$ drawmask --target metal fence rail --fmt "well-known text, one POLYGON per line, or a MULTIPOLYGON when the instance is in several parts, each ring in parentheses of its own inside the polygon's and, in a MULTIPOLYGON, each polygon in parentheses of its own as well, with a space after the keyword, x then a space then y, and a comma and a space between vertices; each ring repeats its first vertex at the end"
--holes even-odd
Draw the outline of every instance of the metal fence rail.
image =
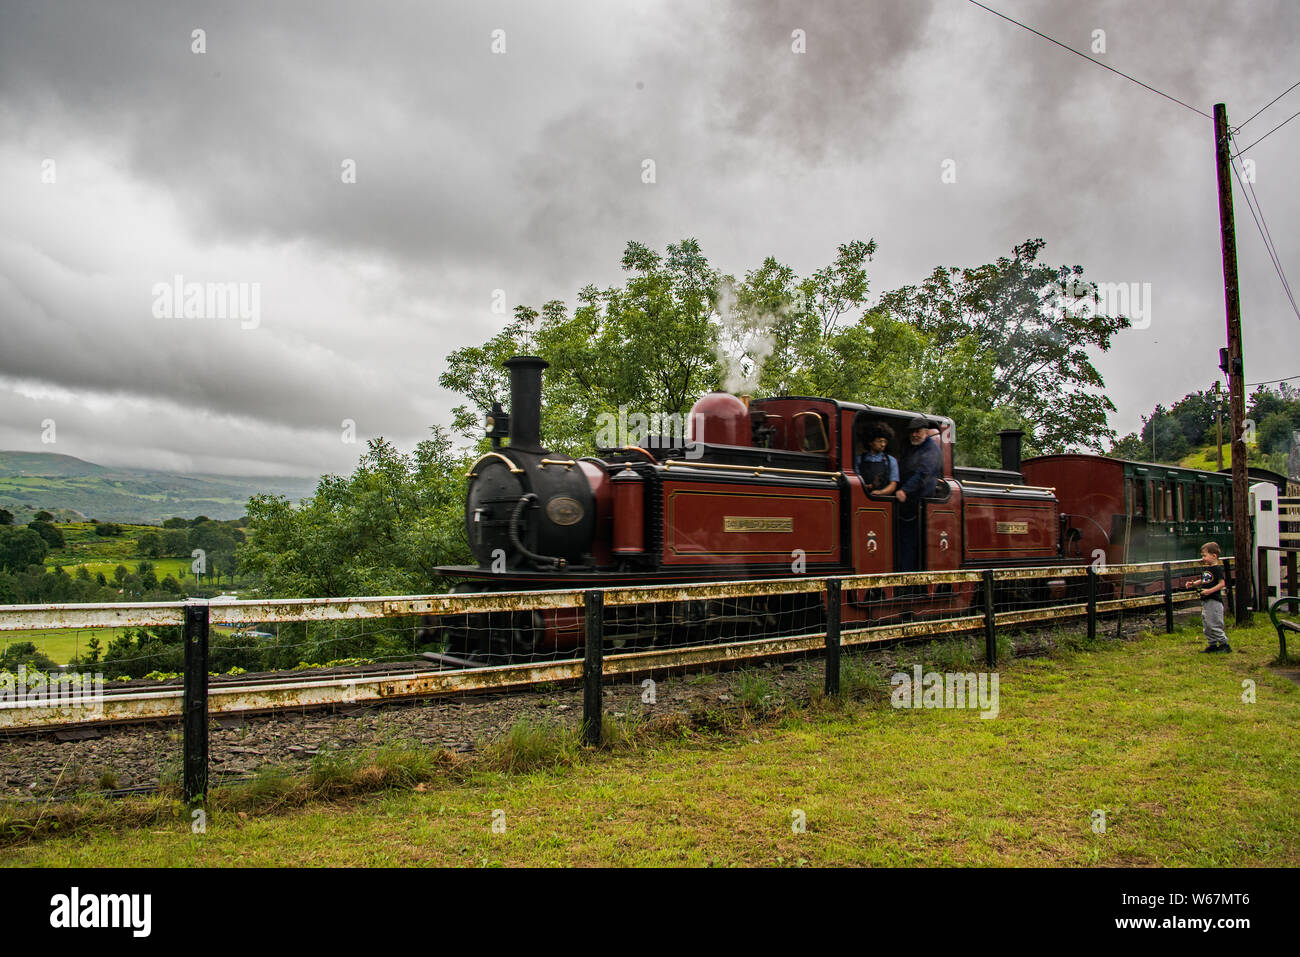
POLYGON ((1091 568, 1079 565, 926 573, 863 575, 557 591, 301 599, 122 604, 0 606, 0 633, 37 629, 184 626, 185 687, 102 695, 93 709, 75 698, 58 708, 0 700, 0 731, 182 718, 184 725, 184 782, 187 799, 203 797, 207 787, 207 736, 211 716, 428 698, 448 694, 514 689, 548 683, 584 683, 584 739, 600 742, 602 677, 638 675, 789 655, 826 655, 826 692, 838 693, 839 648, 910 639, 985 632, 987 665, 995 666, 998 628, 1086 616, 1089 636, 1095 636, 1098 616, 1133 609, 1164 607, 1169 631, 1176 606, 1196 600, 1196 594, 1174 590, 1173 570, 1191 571, 1196 561, 1091 568), (583 658, 402 674, 356 675, 292 681, 209 685, 207 662, 210 623, 332 622, 419 615, 441 616, 582 608, 585 634, 583 658), (619 608, 728 599, 752 599, 787 595, 819 596, 825 625, 784 634, 685 646, 621 649, 607 647, 603 634, 619 608), (840 594, 919 585, 969 586, 972 599, 963 613, 922 620, 862 626, 840 626, 840 594), (999 607, 993 596, 999 583, 1054 582, 1085 577, 1086 601, 999 607), (1151 593, 1100 599, 1098 582, 1120 575, 1120 596, 1132 575, 1151 593))

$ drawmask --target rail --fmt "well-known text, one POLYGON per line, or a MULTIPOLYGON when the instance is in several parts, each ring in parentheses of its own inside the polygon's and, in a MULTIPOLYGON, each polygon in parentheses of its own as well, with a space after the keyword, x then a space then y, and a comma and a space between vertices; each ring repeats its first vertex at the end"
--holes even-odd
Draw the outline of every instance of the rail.
POLYGON ((587 702, 583 719, 588 740, 599 740, 601 678, 826 651, 828 693, 836 693, 840 647, 984 631, 988 666, 996 665, 996 629, 1086 616, 1091 637, 1101 614, 1164 606, 1167 630, 1172 631, 1174 607, 1196 599, 1194 593, 1175 593, 1172 570, 1191 570, 1199 563, 1187 561, 1106 566, 1104 575, 1163 575, 1157 592, 1116 598, 1099 598, 1099 571, 1080 565, 959 571, 897 573, 613 587, 583 590, 494 592, 467 594, 120 604, 0 605, 0 633, 39 629, 180 625, 184 630, 186 687, 91 696, 85 692, 52 703, 0 698, 0 731, 30 731, 72 725, 184 719, 185 789, 190 798, 206 793, 207 728, 209 714, 260 713, 284 709, 418 699, 447 694, 502 690, 548 683, 584 682, 587 702), (339 676, 310 680, 208 686, 206 665, 208 628, 211 623, 321 622, 422 615, 435 616, 580 608, 586 613, 586 657, 445 671, 339 676), (701 645, 620 652, 604 649, 605 607, 803 594, 824 596, 825 629, 701 645), (840 627, 840 594, 865 590, 919 586, 970 586, 973 599, 962 613, 916 621, 840 627), (998 611, 993 597, 998 584, 1039 578, 1045 583, 1086 576, 1086 601, 1071 600, 1015 610, 998 611))

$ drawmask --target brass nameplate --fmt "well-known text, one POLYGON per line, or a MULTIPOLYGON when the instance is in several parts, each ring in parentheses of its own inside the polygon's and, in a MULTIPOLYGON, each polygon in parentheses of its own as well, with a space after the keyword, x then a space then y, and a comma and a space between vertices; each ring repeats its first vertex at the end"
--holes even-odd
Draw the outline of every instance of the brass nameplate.
POLYGON ((777 532, 788 533, 793 531, 793 517, 761 517, 739 516, 724 516, 724 532, 777 532))
POLYGON ((996 525, 996 534, 1026 534, 1029 529, 1028 522, 998 522, 996 525))

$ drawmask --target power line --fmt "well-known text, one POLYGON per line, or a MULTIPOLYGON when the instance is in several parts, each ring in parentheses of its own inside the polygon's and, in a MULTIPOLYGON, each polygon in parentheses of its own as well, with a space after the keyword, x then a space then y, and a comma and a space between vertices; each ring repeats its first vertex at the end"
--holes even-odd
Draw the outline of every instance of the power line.
POLYGON ((1251 213, 1274 268, 1282 285, 1284 293, 1298 319, 1300 319, 1300 309, 1297 305, 1286 278, 1285 273, 1263 216, 1262 207, 1254 193, 1253 186, 1246 183, 1234 163, 1232 169, 1242 190, 1243 196, 1251 213), (1256 210, 1258 205, 1258 215, 1256 210))
POLYGON ((1248 123, 1269 107, 1275 103, 1292 90, 1300 85, 1300 80, 1277 96, 1240 125, 1236 127, 1236 131, 1240 131, 1248 123))
POLYGON ((1261 382, 1245 383, 1246 386, 1255 386, 1275 384, 1292 380, 1300 379, 1300 375, 1296 375, 1273 380, 1269 380, 1261 382))
POLYGON ((1270 135, 1300 115, 1300 112, 1297 112, 1248 146, 1239 150, 1236 156, 1239 156, 1260 143, 1270 135))
POLYGON ((1208 119, 1213 119, 1212 115, 1200 110, 1129 75, 1079 51, 1049 36, 975 0, 968 0, 973 4, 1056 45, 1105 69, 1129 80, 1208 119))

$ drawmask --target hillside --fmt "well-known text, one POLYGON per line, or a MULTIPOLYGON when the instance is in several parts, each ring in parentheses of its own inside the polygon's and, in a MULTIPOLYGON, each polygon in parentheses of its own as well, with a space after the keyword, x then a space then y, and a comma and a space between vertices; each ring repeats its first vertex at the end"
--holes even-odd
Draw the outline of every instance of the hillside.
POLYGON ((144 469, 109 468, 61 454, 0 451, 0 506, 14 513, 16 523, 28 522, 34 513, 44 508, 63 520, 86 516, 108 521, 157 524, 169 517, 205 515, 215 519, 230 519, 243 516, 248 498, 257 493, 282 494, 293 502, 313 493, 317 479, 298 477, 250 477, 168 473, 144 469))

